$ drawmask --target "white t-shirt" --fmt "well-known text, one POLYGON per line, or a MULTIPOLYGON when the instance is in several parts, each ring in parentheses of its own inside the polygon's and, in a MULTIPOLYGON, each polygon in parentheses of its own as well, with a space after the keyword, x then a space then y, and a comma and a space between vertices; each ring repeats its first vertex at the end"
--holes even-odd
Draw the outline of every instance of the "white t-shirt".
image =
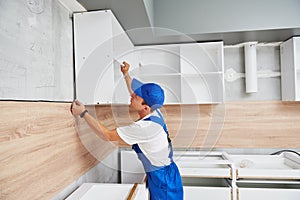
POLYGON ((155 110, 154 112, 146 116, 142 119, 127 126, 117 128, 117 132, 120 137, 129 145, 138 144, 141 150, 144 154, 150 161, 152 165, 157 166, 165 166, 170 164, 169 151, 169 146, 166 133, 161 125, 157 123, 150 121, 142 120, 150 117, 151 115, 158 116, 157 112, 155 110))

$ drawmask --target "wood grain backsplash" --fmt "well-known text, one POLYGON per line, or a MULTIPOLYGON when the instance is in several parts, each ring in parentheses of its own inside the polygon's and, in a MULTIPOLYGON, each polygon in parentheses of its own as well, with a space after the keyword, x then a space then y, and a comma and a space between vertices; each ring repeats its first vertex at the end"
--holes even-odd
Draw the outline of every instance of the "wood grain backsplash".
POLYGON ((98 162, 83 146, 78 137, 75 129, 73 116, 70 113, 70 104, 64 103, 15 102, 5 102, 1 101, 0 106, 1 113, 0 120, 0 159, 1 163, 0 168, 0 199, 49 199, 86 172, 98 162))
MULTIPOLYGON (((70 103, 15 102, 11 101, 0 101, 0 107, 1 111, 0 122, 0 199, 49 199, 55 195, 94 166, 110 152, 115 148, 113 144, 100 140, 96 143, 89 135, 90 131, 82 119, 75 120, 69 111, 70 103), (96 153, 87 147, 91 141, 96 153), (80 130, 78 135, 76 129, 80 130)), ((164 106, 162 111, 165 116, 170 134, 175 148, 300 148, 300 104, 296 102, 283 103, 279 101, 262 101, 258 102, 229 102, 224 105, 172 105, 164 106)), ((129 110, 127 106, 106 106, 89 107, 90 113, 96 115, 100 122, 111 128, 128 124, 137 119, 137 115, 129 110)))

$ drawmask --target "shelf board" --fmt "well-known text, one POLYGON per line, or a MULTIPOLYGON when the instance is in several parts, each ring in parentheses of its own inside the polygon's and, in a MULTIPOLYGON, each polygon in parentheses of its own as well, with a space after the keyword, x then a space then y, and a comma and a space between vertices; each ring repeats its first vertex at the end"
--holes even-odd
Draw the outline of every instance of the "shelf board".
POLYGON ((182 75, 179 73, 166 73, 164 74, 136 74, 139 75, 141 77, 158 77, 173 76, 178 76, 178 77, 182 75))
POLYGON ((224 73, 220 71, 217 72, 206 72, 198 74, 181 74, 182 77, 196 77, 208 75, 220 75, 224 73))

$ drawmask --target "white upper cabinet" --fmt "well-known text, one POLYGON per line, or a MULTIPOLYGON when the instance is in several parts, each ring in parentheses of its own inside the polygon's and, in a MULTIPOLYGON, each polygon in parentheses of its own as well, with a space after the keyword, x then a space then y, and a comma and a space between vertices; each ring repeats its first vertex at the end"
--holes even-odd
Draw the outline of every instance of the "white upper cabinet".
POLYGON ((138 58, 137 65, 132 69, 131 74, 144 82, 154 82, 160 84, 163 88, 165 92, 166 104, 201 104, 220 103, 224 102, 223 57, 223 42, 211 42, 209 43, 175 44, 161 45, 152 45, 135 47, 136 58, 138 58))
POLYGON ((179 45, 170 44, 172 45, 157 45, 143 46, 135 47, 140 56, 139 59, 138 67, 132 71, 132 75, 137 78, 144 82, 153 82, 158 84, 164 89, 165 95, 165 104, 177 104, 181 103, 180 75, 180 51, 179 45))
POLYGON ((182 104, 191 104, 198 103, 196 104, 207 103, 220 103, 224 102, 225 91, 224 87, 224 83, 223 48, 223 42, 212 42, 208 43, 202 43, 184 44, 180 45, 180 58, 181 72, 182 76, 181 78, 182 104))
POLYGON ((180 50, 179 45, 152 45, 148 46, 136 47, 136 48, 140 53, 141 57, 140 58, 140 68, 139 68, 141 75, 172 75, 177 74, 177 76, 180 72, 180 50))
POLYGON ((181 70, 182 74, 198 74, 213 73, 211 72, 218 73, 223 73, 223 42, 209 42, 207 43, 200 43, 184 44, 180 45, 180 54, 181 70))
POLYGON ((282 99, 284 101, 300 101, 300 37, 294 37, 281 44, 280 48, 281 56, 281 79, 282 99))
POLYGON ((129 103, 130 97, 122 74, 120 68, 122 61, 126 61, 131 65, 130 70, 130 75, 134 78, 136 78, 143 82, 154 82, 160 84, 165 92, 165 104, 183 104, 220 103, 224 102, 223 59, 223 42, 198 43, 186 44, 150 45, 146 46, 134 46, 112 13, 113 12, 107 10, 74 14, 75 65, 76 75, 76 84, 77 98, 87 104, 104 104, 108 103, 125 104, 129 103))

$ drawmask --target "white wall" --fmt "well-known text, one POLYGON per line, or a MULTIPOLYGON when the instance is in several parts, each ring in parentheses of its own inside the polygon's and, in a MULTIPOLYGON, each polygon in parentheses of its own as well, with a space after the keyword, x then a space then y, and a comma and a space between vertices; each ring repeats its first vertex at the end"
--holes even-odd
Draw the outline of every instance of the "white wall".
POLYGON ((17 0, 12 1, 0 1, 0 73, 0 99, 27 100, 67 101, 73 101, 73 63, 72 40, 72 22, 69 11, 64 8, 57 0, 37 0, 33 1, 17 0))
POLYGON ((158 27, 166 27, 183 33, 190 34, 221 33, 231 32, 276 29, 300 28, 300 1, 294 0, 225 0, 184 0, 186 1, 178 0, 154 0, 154 25, 158 27))
POLYGON ((225 46, 224 53, 225 91, 226 101, 247 101, 258 100, 256 101, 265 100, 281 100, 281 96, 280 55, 279 43, 272 45, 272 43, 267 44, 258 44, 256 48, 257 58, 257 72, 258 80, 257 78, 258 91, 255 93, 246 93, 245 77, 244 49, 243 45, 229 46, 225 46), (228 70, 233 70, 238 78, 232 81, 230 79, 226 79, 226 75, 228 72, 228 70))

